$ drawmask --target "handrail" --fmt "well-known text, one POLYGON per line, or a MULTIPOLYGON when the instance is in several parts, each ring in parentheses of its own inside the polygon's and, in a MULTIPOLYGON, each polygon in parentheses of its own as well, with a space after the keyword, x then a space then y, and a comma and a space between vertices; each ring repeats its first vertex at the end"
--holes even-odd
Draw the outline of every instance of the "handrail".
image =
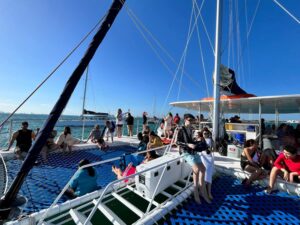
MULTIPOLYGON (((44 220, 47 216, 49 211, 56 205, 58 201, 68 188, 70 185, 71 181, 77 174, 80 169, 84 169, 86 168, 95 166, 110 162, 118 160, 122 158, 122 156, 118 157, 116 157, 109 159, 101 161, 88 164, 81 167, 77 169, 73 175, 53 202, 50 206, 51 207, 47 208, 45 212, 42 216, 38 223, 38 225, 41 225, 44 220)), ((145 153, 150 150, 145 150, 143 151, 139 151, 132 154, 138 154, 145 153)), ((160 147, 159 147, 151 149, 152 150, 157 150, 165 147, 167 146, 162 146, 160 147)))
POLYGON ((95 205, 93 209, 87 218, 83 225, 87 225, 93 216, 97 209, 100 203, 103 198, 103 197, 107 191, 111 186, 129 179, 134 177, 151 170, 155 169, 164 165, 175 161, 183 157, 183 155, 180 155, 180 156, 176 158, 158 165, 152 167, 136 173, 125 177, 121 179, 116 180, 109 183, 105 188, 101 194, 95 205))
POLYGON ((3 194, 6 193, 8 186, 8 174, 7 169, 4 158, 3 157, 1 153, 0 152, 0 156, 4 165, 4 169, 6 174, 6 182, 4 192, 3 194))

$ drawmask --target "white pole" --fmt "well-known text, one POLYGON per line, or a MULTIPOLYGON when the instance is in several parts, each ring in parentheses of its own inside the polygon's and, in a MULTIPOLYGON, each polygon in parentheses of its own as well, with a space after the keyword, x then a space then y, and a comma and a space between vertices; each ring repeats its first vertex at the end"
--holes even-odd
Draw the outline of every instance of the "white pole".
POLYGON ((213 94, 214 99, 213 118, 213 137, 214 145, 218 144, 217 143, 218 137, 219 128, 218 130, 219 124, 219 106, 220 98, 219 83, 220 77, 219 79, 220 73, 220 62, 221 58, 220 54, 221 42, 221 20, 222 14, 221 16, 222 8, 222 0, 217 0, 216 3, 216 24, 215 45, 215 52, 214 73, 214 87, 213 94))
POLYGON ((262 123, 261 119, 263 118, 261 118, 262 108, 261 101, 259 101, 259 135, 260 133, 259 138, 259 145, 261 149, 262 147, 262 123))

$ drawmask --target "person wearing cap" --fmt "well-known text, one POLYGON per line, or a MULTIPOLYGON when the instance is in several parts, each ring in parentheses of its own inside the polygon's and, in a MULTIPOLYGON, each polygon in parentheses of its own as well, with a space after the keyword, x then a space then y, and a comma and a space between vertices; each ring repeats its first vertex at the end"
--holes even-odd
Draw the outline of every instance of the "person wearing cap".
POLYGON ((26 154, 28 152, 32 144, 32 140, 36 139, 35 138, 35 134, 33 130, 28 129, 28 123, 29 122, 26 121, 22 122, 22 128, 14 133, 10 141, 7 151, 9 151, 15 140, 17 141, 15 150, 17 157, 17 158, 22 159, 25 153, 26 154))
POLYGON ((194 191, 194 197, 195 201, 199 204, 201 204, 201 202, 199 194, 199 188, 200 186, 201 195, 207 203, 211 203, 211 201, 208 196, 207 193, 206 186, 204 181, 205 173, 205 167, 201 160, 201 158, 199 154, 197 154, 196 149, 196 144, 194 140, 193 139, 193 130, 191 124, 191 122, 196 118, 192 115, 190 114, 185 114, 184 117, 184 126, 179 129, 176 143, 180 148, 180 152, 182 153, 183 157, 187 163, 191 165, 193 171, 194 191))

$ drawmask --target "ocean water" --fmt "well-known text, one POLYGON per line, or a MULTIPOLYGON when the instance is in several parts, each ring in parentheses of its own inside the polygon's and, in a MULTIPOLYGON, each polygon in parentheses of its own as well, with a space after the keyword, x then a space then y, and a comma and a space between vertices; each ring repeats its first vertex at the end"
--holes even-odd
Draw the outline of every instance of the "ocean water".
MULTIPOLYGON (((0 149, 7 147, 12 133, 20 129, 22 121, 27 121, 29 124, 29 129, 36 131, 37 128, 41 128, 49 115, 33 114, 15 114, 2 128, 0 131, 0 149)), ((135 118, 135 122, 133 131, 134 135, 142 130, 142 118, 135 118)), ((71 127, 71 131, 73 136, 80 139, 82 138, 82 127, 71 127)), ((78 116, 62 115, 59 120, 78 120, 81 118, 78 116)), ((84 134, 83 139, 87 138, 92 128, 93 127, 84 127, 84 134)), ((0 113, 0 121, 2 122, 7 118, 8 114, 4 113, 0 113)), ((58 134, 62 132, 64 128, 62 127, 55 127, 55 130, 57 130, 58 134)), ((153 130, 157 130, 157 125, 153 124, 149 124, 150 128, 153 130)), ((126 126, 123 126, 123 135, 128 135, 126 126)), ((103 130, 103 125, 99 127, 103 130)))

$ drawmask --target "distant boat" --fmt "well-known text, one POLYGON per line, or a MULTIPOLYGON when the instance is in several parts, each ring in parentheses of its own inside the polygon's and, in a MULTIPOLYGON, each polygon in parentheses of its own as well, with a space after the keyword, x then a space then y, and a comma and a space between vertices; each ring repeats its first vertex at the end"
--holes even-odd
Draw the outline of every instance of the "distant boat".
POLYGON ((67 126, 72 127, 81 127, 83 126, 88 127, 92 127, 98 124, 99 125, 105 125, 105 122, 108 120, 113 120, 116 118, 115 117, 107 113, 101 112, 97 112, 86 110, 84 109, 80 119, 76 120, 77 119, 67 120, 61 120, 57 122, 56 127, 63 127, 67 126))

